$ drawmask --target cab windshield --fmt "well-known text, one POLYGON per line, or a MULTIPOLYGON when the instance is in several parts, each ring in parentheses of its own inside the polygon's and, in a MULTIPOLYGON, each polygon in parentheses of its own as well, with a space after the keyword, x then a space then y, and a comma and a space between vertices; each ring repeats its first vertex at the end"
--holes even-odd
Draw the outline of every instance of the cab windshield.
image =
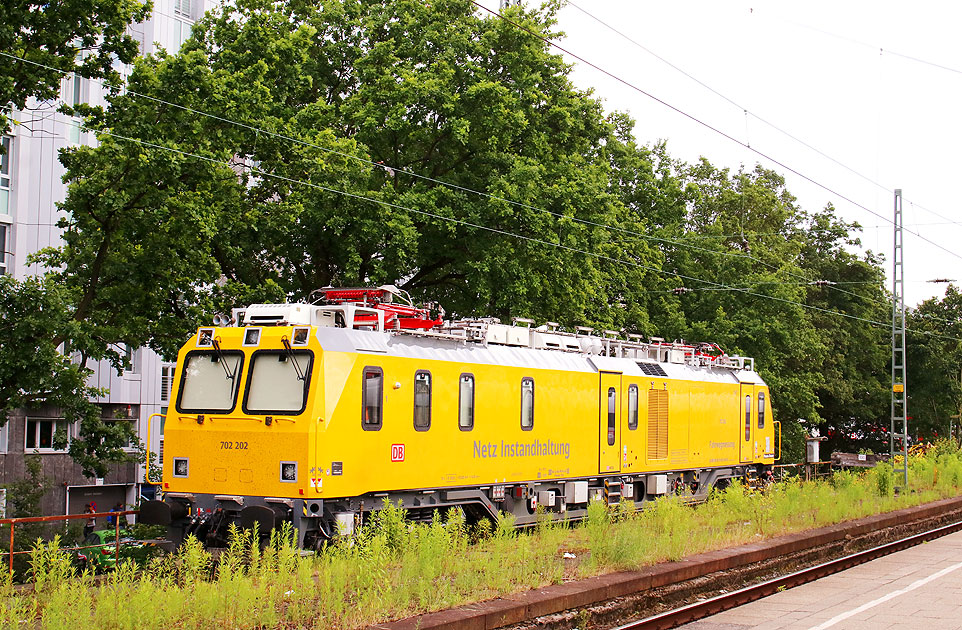
POLYGON ((245 413, 260 413, 299 414, 305 409, 313 357, 313 353, 306 350, 287 350, 283 351, 259 351, 254 353, 250 367, 244 409, 245 413))
POLYGON ((185 361, 177 406, 178 411, 198 413, 227 413, 233 410, 236 402, 240 370, 243 360, 243 354, 235 351, 194 351, 189 353, 185 361))

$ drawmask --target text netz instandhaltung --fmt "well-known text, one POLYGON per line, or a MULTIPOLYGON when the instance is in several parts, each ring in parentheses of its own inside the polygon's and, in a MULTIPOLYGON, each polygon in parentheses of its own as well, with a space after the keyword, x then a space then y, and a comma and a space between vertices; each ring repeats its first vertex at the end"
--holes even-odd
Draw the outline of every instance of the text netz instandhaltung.
POLYGON ((550 440, 543 443, 539 440, 528 443, 507 443, 502 440, 500 444, 492 442, 488 443, 474 440, 474 458, 547 456, 558 455, 568 459, 570 455, 570 443, 557 443, 550 440))

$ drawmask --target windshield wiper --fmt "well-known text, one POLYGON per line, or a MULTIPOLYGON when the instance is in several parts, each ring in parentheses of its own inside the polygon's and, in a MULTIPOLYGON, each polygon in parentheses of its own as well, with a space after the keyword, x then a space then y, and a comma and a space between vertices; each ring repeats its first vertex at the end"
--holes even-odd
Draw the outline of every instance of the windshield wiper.
POLYGON ((212 342, 216 355, 224 370, 227 379, 234 381, 236 374, 236 363, 234 370, 229 370, 226 364, 226 356, 221 348, 218 340, 215 337, 212 342))
POLYGON ((294 367, 295 371, 296 371, 298 380, 303 381, 305 380, 305 376, 300 367, 296 359, 296 356, 291 346, 287 337, 283 335, 282 340, 286 353, 294 367))

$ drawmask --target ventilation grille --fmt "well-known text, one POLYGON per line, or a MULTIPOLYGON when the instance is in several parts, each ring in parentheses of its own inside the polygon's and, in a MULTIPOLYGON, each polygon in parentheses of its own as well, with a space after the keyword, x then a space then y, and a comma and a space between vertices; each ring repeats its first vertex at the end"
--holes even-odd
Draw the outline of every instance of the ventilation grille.
POLYGON ((664 390, 649 390, 648 395, 648 459, 666 459, 668 455, 668 392, 664 390))
POLYGON ((666 377, 668 376, 661 366, 655 363, 637 362, 639 367, 645 375, 666 377))

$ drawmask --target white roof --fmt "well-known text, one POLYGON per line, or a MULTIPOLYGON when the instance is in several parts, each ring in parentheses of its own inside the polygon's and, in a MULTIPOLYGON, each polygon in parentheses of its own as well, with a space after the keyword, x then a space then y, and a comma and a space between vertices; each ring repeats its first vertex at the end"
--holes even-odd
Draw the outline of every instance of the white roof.
POLYGON ((318 327, 317 339, 325 351, 398 356, 468 364, 480 364, 560 370, 585 373, 612 372, 654 380, 673 379, 764 384, 759 375, 754 371, 725 368, 696 367, 692 365, 662 362, 656 363, 668 376, 650 376, 641 370, 636 360, 562 351, 480 343, 436 337, 336 328, 318 327))

